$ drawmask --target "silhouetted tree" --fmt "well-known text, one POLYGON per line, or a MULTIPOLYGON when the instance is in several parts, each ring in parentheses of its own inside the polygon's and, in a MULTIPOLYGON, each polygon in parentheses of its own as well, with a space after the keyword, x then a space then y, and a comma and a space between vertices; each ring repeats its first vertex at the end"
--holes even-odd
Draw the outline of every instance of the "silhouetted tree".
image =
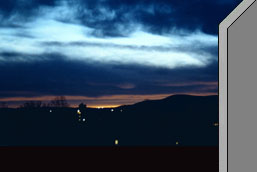
POLYGON ((87 105, 83 103, 82 102, 79 106, 79 108, 80 110, 88 108, 87 107, 87 105))
POLYGON ((30 102, 26 102, 20 107, 23 108, 31 108, 29 109, 34 108, 41 108, 42 102, 40 101, 28 101, 30 102))
POLYGON ((56 107, 60 108, 69 107, 68 103, 65 97, 63 96, 59 96, 57 97, 53 100, 51 101, 50 106, 52 107, 56 107))
POLYGON ((86 111, 87 107, 87 105, 83 103, 82 103, 79 105, 79 109, 83 115, 86 111))
POLYGON ((8 108, 8 106, 7 102, 0 102, 0 108, 8 108))

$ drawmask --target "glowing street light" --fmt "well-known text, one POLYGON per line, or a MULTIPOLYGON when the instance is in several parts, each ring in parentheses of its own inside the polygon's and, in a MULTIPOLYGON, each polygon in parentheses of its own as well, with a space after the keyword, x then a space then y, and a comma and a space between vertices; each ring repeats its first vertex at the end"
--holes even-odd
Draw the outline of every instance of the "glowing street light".
POLYGON ((215 128, 217 126, 219 126, 219 123, 214 123, 215 128))
POLYGON ((118 145, 119 143, 118 139, 115 140, 115 145, 118 145))
POLYGON ((78 108, 77 113, 79 115, 81 115, 81 112, 78 108))
POLYGON ((111 109, 111 112, 115 111, 113 110, 115 109, 111 109))

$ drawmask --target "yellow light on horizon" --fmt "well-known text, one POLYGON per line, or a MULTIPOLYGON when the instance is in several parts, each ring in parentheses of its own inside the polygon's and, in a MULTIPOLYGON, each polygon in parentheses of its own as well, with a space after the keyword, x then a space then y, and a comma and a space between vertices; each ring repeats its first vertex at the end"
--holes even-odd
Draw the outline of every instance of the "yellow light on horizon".
POLYGON ((179 142, 177 140, 176 145, 179 145, 179 142))
POLYGON ((90 106, 89 104, 88 108, 102 109, 109 108, 117 108, 118 107, 122 105, 94 105, 90 106))

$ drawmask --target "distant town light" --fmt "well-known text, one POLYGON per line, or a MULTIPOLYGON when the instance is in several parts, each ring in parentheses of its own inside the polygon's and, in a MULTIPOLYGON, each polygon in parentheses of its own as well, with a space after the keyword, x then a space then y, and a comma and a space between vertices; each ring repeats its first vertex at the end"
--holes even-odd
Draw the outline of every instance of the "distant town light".
POLYGON ((78 108, 77 113, 77 114, 81 115, 81 112, 78 108))
POLYGON ((81 121, 81 119, 80 119, 77 121, 81 121))
POLYGON ((51 113, 52 113, 52 110, 48 111, 51 113))
POLYGON ((219 123, 214 123, 214 126, 219 126, 219 123))
POLYGON ((115 109, 111 109, 111 112, 115 111, 113 110, 115 109))
POLYGON ((87 121, 85 120, 87 119, 83 118, 83 122, 87 121))
POLYGON ((122 108, 120 111, 121 112, 123 112, 122 108))
POLYGON ((179 145, 179 142, 177 140, 176 145, 179 145))
POLYGON ((119 142, 116 138, 115 143, 116 146, 117 144, 118 146, 119 142))

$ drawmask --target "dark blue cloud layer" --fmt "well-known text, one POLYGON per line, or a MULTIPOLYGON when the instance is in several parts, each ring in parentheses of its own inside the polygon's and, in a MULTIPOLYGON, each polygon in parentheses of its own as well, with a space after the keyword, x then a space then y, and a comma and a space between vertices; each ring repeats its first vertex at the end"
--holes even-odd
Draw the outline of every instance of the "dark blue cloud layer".
MULTIPOLYGON (((67 1, 70 5, 71 8, 76 8, 77 14, 76 18, 86 25, 100 30, 96 34, 101 34, 98 36, 119 36, 123 34, 118 29, 119 24, 125 25, 132 22, 140 23, 147 27, 151 32, 158 33, 164 33, 175 27, 179 29, 182 29, 190 31, 200 29, 206 33, 213 34, 218 34, 218 25, 242 0, 225 0, 221 1, 217 0, 142 0, 98 0, 100 1, 92 0, 74 0, 72 1, 67 1), (115 12, 115 17, 111 18, 101 18, 102 14, 101 10, 102 8, 115 12), (90 10, 90 13, 84 12, 90 10), (90 16, 91 20, 88 20, 90 16)), ((25 1, 11 0, 9 1, 5 1, 0 4, 0 14, 6 17, 10 16, 14 14, 18 14, 26 19, 27 18, 34 17, 37 13, 38 8, 44 6, 55 6, 61 1, 57 0, 39 0, 25 1)), ((70 22, 68 20, 63 22, 70 22)))
MULTIPOLYGON (((172 70, 160 68, 152 68, 143 66, 127 65, 115 65, 97 64, 93 65, 89 63, 82 63, 79 61, 67 61, 63 58, 57 55, 47 55, 46 53, 45 58, 50 60, 26 63, 21 62, 11 63, 9 62, 0 64, 0 76, 1 80, 0 89, 1 90, 0 97, 12 97, 19 96, 24 97, 51 95, 61 95, 84 96, 94 97, 106 95, 132 94, 139 94, 143 95, 152 94, 167 94, 191 92, 198 93, 208 92, 213 93, 217 93, 217 87, 214 88, 204 84, 206 82, 216 82, 218 76, 217 61, 208 66, 203 68, 181 68, 172 70), (134 85, 132 88, 128 89, 123 88, 122 86, 127 84, 134 85), (179 84, 173 86, 168 84, 179 84), (187 83, 187 85, 183 85, 183 83, 187 83), (200 84, 194 84, 198 82, 200 84)), ((8 54, 9 58, 12 54, 8 54)))

